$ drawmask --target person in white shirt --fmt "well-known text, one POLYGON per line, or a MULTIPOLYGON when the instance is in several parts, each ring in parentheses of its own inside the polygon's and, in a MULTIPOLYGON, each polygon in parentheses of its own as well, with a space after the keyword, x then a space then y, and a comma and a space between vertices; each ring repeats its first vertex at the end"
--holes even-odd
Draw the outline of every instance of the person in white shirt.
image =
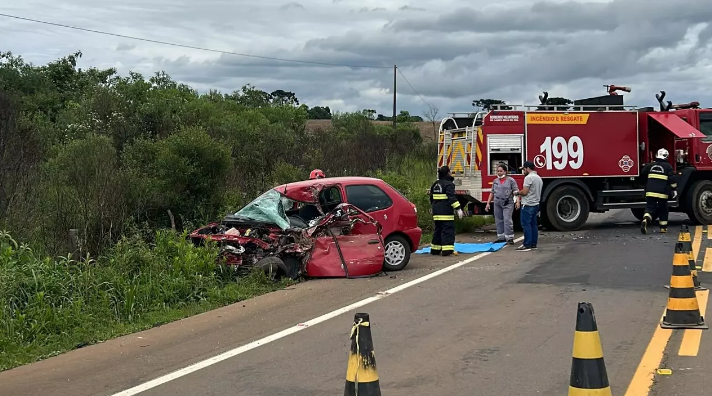
POLYGON ((518 193, 521 198, 520 202, 521 206, 521 214, 520 218, 524 234, 524 240, 522 245, 515 250, 521 251, 529 251, 533 249, 537 249, 538 237, 538 229, 537 218, 543 185, 543 181, 537 173, 533 162, 529 161, 525 161, 521 169, 526 176, 524 180, 523 187, 518 193))

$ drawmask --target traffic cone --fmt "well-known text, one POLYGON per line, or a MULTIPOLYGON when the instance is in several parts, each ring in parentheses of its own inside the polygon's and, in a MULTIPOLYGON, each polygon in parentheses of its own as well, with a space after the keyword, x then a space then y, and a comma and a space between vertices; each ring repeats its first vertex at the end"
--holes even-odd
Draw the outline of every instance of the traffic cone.
POLYGON ((580 302, 578 306, 573 348, 569 391, 568 396, 592 395, 603 396, 612 396, 604 360, 603 353, 592 303, 580 302))
POLYGON ((687 225, 683 224, 681 227, 681 230, 678 237, 678 242, 684 243, 683 244, 683 251, 687 252, 691 252, 692 250, 692 243, 691 234, 687 225))
POLYGON ((693 252, 687 252, 688 263, 693 281, 694 288, 697 292, 697 290, 707 290, 707 288, 702 287, 700 282, 698 278, 698 272, 697 270, 693 252))
POLYGON ((678 238, 678 242, 683 244, 683 251, 687 254, 688 262, 693 280, 695 290, 707 290, 706 288, 702 287, 698 278, 697 268, 694 256, 691 239, 691 234, 687 225, 682 225, 680 233, 678 238))
POLYGON ((670 284, 670 289, 666 313, 660 325, 663 329, 709 329, 701 315, 687 256, 683 250, 684 246, 682 242, 678 242, 675 247, 675 252, 673 258, 673 269, 670 284))
POLYGON ((345 385, 344 396, 381 396, 379 380, 374 352, 370 326, 369 315, 365 313, 356 313, 350 335, 351 345, 349 354, 345 385))

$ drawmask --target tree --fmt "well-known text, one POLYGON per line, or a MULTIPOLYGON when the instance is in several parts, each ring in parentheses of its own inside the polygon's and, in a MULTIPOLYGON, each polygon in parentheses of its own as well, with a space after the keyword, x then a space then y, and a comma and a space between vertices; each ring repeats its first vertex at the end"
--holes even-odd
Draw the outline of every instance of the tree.
POLYGON ((370 109, 363 109, 362 112, 362 114, 371 120, 376 120, 377 116, 376 115, 376 110, 370 109))
POLYGON ((285 91, 280 89, 281 90, 276 90, 269 94, 270 99, 272 104, 279 105, 286 105, 297 106, 300 104, 298 99, 294 93, 289 91, 285 91))
POLYGON ((267 92, 258 89, 250 84, 243 86, 240 91, 235 91, 231 96, 237 103, 249 108, 261 108, 268 107, 271 103, 271 96, 267 92))
POLYGON ((439 111, 438 107, 428 104, 428 110, 425 111, 424 114, 425 119, 432 123, 433 131, 433 138, 436 142, 438 138, 438 125, 441 120, 439 118, 439 111))
MULTIPOLYGON (((419 116, 415 116, 411 115, 408 111, 402 110, 396 117, 397 123, 404 123, 409 122, 407 123, 418 122, 422 122, 425 120, 419 116)), ((382 114, 379 114, 373 118, 378 121, 392 121, 394 117, 390 116, 386 116, 382 114)), ((369 110, 374 112, 376 110, 369 110)))
MULTIPOLYGON (((478 107, 479 109, 483 109, 492 105, 506 105, 506 102, 502 100, 496 99, 475 99, 477 100, 473 100, 472 105, 474 107, 478 107)), ((503 106, 499 109, 506 110, 510 110, 513 108, 510 106, 503 106)))
POLYGON ((318 106, 313 107, 307 110, 308 118, 317 120, 330 119, 332 118, 331 110, 328 106, 324 107, 318 106))
POLYGON ((411 115, 408 111, 403 110, 402 109, 396 118, 397 123, 416 122, 424 122, 423 118, 419 116, 415 116, 411 115))

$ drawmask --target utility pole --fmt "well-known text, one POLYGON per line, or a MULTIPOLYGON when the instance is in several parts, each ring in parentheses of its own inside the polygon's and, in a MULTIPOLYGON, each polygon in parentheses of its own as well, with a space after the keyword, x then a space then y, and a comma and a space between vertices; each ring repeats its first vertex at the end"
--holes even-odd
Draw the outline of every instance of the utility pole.
POLYGON ((393 125, 394 132, 396 129, 396 111, 397 113, 396 107, 397 107, 396 103, 396 99, 397 95, 396 95, 397 73, 397 65, 394 65, 393 74, 393 113, 392 117, 393 125))

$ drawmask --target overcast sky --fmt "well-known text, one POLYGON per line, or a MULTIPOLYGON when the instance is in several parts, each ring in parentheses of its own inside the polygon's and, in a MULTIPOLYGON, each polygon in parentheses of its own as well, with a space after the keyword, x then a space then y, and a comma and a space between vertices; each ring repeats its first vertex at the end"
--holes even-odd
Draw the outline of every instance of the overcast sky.
MULTIPOLYGON (((498 98, 513 103, 535 103, 541 91, 574 99, 605 94, 603 84, 631 85, 633 92, 626 95, 626 104, 653 105, 657 91, 667 90, 667 99, 677 103, 699 100, 704 107, 712 107, 712 23, 712 8, 707 0, 523 1, 441 0, 434 2, 419 0, 312 0, 308 1, 253 0, 6 0, 0 7, 2 13, 156 40, 264 56, 353 65, 397 66, 426 101, 439 107, 441 115, 450 111, 469 111, 473 98, 498 98)), ((266 91, 281 89, 295 92, 301 101, 311 106, 329 106, 334 110, 351 111, 370 108, 387 115, 392 111, 392 69, 329 67, 265 60, 180 48, 95 34, 0 17, 0 50, 9 50, 39 65, 81 49, 84 54, 80 66, 116 67, 122 75, 133 69, 148 76, 159 69, 203 92, 213 88, 230 93, 248 82, 266 91)), ((420 115, 428 108, 399 75, 398 88, 399 108, 420 115)))

